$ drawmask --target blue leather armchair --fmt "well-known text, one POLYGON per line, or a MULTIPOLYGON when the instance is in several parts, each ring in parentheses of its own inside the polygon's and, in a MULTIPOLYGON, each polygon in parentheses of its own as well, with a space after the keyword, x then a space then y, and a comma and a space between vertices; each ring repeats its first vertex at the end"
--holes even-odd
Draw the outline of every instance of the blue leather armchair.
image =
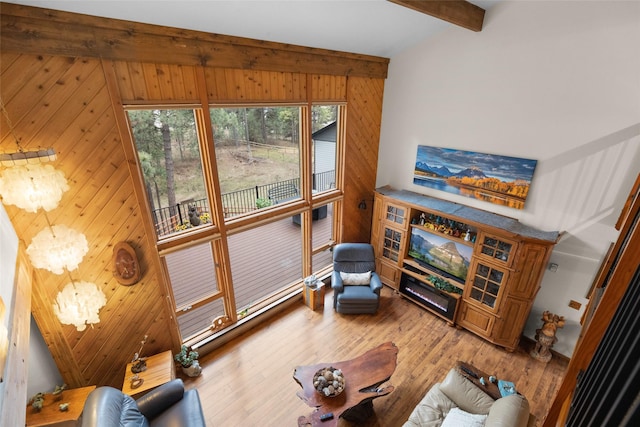
POLYGON ((349 314, 375 314, 379 306, 380 292, 382 285, 379 277, 375 271, 375 255, 372 245, 365 243, 340 243, 333 248, 333 264, 332 283, 334 308, 338 313, 349 314), (366 273, 371 272, 367 283, 357 285, 349 284, 351 280, 346 276, 353 276, 353 273, 366 273), (341 276, 341 272, 346 274, 341 276))
POLYGON ((205 421, 197 389, 185 390, 182 379, 175 379, 154 389, 136 400, 114 388, 106 386, 99 387, 90 393, 84 406, 81 427, 111 427, 115 426, 128 427, 173 427, 177 426, 194 427, 205 427, 205 421))

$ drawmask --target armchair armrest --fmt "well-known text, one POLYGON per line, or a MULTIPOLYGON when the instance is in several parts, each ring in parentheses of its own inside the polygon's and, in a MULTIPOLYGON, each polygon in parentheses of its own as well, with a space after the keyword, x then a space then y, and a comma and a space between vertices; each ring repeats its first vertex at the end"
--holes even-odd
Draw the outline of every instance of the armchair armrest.
POLYGON ((371 274, 370 283, 370 287, 373 292, 379 295, 382 287, 382 283, 380 278, 378 274, 376 272, 372 272, 371 274))
POLYGON ((149 420, 153 419, 168 408, 177 402, 183 399, 185 389, 183 381, 180 379, 175 379, 158 387, 149 392, 137 400, 136 401, 139 411, 149 420))
POLYGON ((344 285, 339 271, 333 271, 332 276, 331 282, 331 286, 335 294, 336 293, 341 293, 344 289, 344 285))

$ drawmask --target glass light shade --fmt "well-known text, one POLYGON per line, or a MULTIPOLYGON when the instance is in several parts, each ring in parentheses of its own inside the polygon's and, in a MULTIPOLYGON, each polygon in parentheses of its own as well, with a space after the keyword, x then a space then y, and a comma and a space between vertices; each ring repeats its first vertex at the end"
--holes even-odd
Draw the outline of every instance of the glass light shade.
POLYGON ((99 315, 99 311, 106 303, 106 296, 95 284, 83 281, 69 283, 59 292, 53 305, 54 312, 62 324, 73 324, 79 332, 86 329, 86 324, 95 324, 100 322, 99 315))
POLYGON ((49 211, 57 207, 63 194, 69 189, 66 178, 62 172, 57 170, 50 165, 36 164, 25 164, 3 169, 0 178, 0 193, 5 204, 12 204, 28 212, 35 212, 40 208, 49 211))
POLYGON ((88 251, 88 243, 86 237, 81 233, 64 225, 55 225, 50 228, 45 229, 39 232, 33 239, 26 251, 31 260, 33 266, 37 268, 47 269, 55 274, 63 274, 65 267, 69 272, 77 269, 79 264, 88 251))

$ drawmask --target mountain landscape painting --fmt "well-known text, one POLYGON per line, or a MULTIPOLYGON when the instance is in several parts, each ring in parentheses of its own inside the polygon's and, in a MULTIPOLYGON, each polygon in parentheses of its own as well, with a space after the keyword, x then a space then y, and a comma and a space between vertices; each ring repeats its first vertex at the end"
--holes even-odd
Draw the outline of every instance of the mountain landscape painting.
POLYGON ((469 197, 517 209, 523 209, 537 162, 534 160, 445 148, 418 145, 418 149, 414 172, 414 184, 469 197))

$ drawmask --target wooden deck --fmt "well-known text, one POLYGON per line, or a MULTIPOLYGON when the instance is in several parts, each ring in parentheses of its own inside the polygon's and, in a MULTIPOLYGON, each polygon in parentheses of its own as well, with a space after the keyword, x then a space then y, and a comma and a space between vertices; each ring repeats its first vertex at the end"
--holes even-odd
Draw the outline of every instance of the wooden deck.
MULTIPOLYGON (((301 227, 293 222, 291 217, 230 236, 228 242, 237 313, 248 309, 293 283, 300 282, 302 278, 302 250, 301 227)), ((218 283, 215 273, 213 254, 209 243, 204 243, 166 256, 176 303, 180 307, 187 307, 192 303, 217 291, 218 283)), ((225 314, 222 301, 218 300, 197 309, 192 309, 180 313, 178 318, 183 339, 208 328, 216 317, 225 314)), ((312 222, 313 246, 319 246, 330 240, 332 235, 333 211, 331 203, 328 207, 327 217, 312 222)), ((313 267, 316 272, 332 263, 332 253, 327 250, 313 256, 313 267)))

